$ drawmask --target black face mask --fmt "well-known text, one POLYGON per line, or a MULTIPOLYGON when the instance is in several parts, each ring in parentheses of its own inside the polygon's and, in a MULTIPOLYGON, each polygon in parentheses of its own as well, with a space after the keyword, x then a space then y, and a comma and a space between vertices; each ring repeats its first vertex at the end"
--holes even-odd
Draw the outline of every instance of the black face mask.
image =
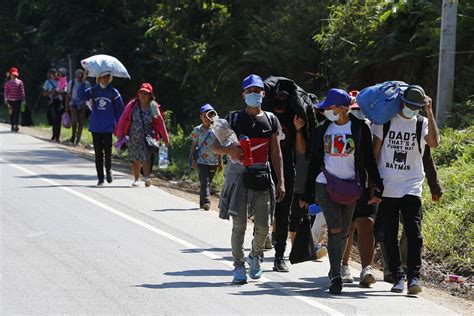
POLYGON ((289 100, 274 99, 274 108, 278 110, 283 110, 287 107, 288 101, 289 100))

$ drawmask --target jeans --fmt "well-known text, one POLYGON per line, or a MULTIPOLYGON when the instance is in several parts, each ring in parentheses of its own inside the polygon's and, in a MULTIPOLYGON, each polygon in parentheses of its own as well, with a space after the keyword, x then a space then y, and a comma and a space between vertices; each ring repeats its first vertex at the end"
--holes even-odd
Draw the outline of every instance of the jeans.
MULTIPOLYGON (((268 191, 255 192, 254 205, 253 204, 254 216, 254 232, 252 244, 252 249, 250 254, 253 258, 262 255, 265 242, 269 230, 271 209, 270 196, 270 192, 268 191)), ((233 223, 231 241, 233 258, 235 267, 243 267, 245 263, 244 258, 244 251, 243 246, 248 218, 247 205, 247 194, 245 194, 245 203, 241 203, 242 207, 238 212, 238 215, 231 216, 233 223)))
POLYGON ((289 221, 290 211, 292 206, 294 187, 294 167, 292 172, 285 172, 284 176, 285 182, 285 195, 284 199, 280 203, 276 203, 275 210, 275 225, 276 231, 275 242, 275 260, 283 258, 285 251, 288 237, 289 221))
POLYGON ((341 277, 341 266, 343 254, 347 243, 348 234, 356 204, 346 205, 339 204, 331 200, 326 189, 326 184, 316 183, 315 190, 316 199, 322 210, 326 220, 328 231, 328 245, 327 245, 330 264, 330 270, 329 275, 330 279, 341 277), (331 231, 336 228, 342 229, 338 234, 331 231))
POLYGON ((112 141, 112 133, 98 133, 92 132, 94 150, 95 154, 95 163, 98 179, 99 181, 104 182, 104 153, 105 155, 105 169, 108 174, 111 170, 111 163, 112 141))
POLYGON ((12 108, 12 112, 10 115, 10 120, 11 128, 13 131, 13 129, 18 127, 19 123, 20 110, 22 101, 8 101, 8 102, 12 108))
POLYGON ((402 267, 398 237, 400 214, 401 213, 407 240, 407 275, 409 279, 420 276, 421 258, 423 242, 421 232, 422 209, 421 197, 410 195, 406 195, 401 198, 388 198, 384 197, 379 209, 383 218, 384 232, 384 243, 387 254, 389 269, 395 279, 400 279, 405 275, 402 267))
POLYGON ((199 177, 200 183, 200 207, 203 207, 204 204, 210 204, 210 199, 209 199, 211 191, 211 185, 217 169, 217 165, 212 165, 198 164, 199 177))

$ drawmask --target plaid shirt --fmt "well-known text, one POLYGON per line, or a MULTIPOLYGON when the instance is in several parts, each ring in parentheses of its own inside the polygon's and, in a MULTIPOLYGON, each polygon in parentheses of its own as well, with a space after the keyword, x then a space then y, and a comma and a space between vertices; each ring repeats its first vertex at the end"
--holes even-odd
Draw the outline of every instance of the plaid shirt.
POLYGON ((21 101, 25 100, 25 95, 23 82, 19 79, 13 79, 6 82, 4 88, 4 97, 5 103, 8 101, 21 101))

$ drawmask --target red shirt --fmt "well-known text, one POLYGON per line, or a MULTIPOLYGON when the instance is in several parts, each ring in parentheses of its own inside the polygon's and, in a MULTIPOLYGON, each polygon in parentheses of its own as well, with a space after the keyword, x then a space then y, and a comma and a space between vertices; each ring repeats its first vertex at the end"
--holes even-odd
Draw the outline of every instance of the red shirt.
POLYGON ((10 101, 21 101, 25 100, 25 95, 23 81, 17 78, 13 79, 6 82, 4 88, 4 98, 5 102, 10 101))

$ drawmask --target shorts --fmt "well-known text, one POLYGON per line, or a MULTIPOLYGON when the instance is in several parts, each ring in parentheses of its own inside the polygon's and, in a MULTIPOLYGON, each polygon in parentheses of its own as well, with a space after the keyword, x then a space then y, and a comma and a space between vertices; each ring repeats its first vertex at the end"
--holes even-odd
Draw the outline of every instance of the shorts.
POLYGON ((366 204, 369 200, 369 195, 368 190, 364 190, 361 197, 358 201, 356 207, 354 211, 353 218, 352 220, 355 221, 356 218, 363 217, 367 217, 372 218, 375 222, 376 214, 377 216, 378 205, 373 204, 369 205, 366 204))

